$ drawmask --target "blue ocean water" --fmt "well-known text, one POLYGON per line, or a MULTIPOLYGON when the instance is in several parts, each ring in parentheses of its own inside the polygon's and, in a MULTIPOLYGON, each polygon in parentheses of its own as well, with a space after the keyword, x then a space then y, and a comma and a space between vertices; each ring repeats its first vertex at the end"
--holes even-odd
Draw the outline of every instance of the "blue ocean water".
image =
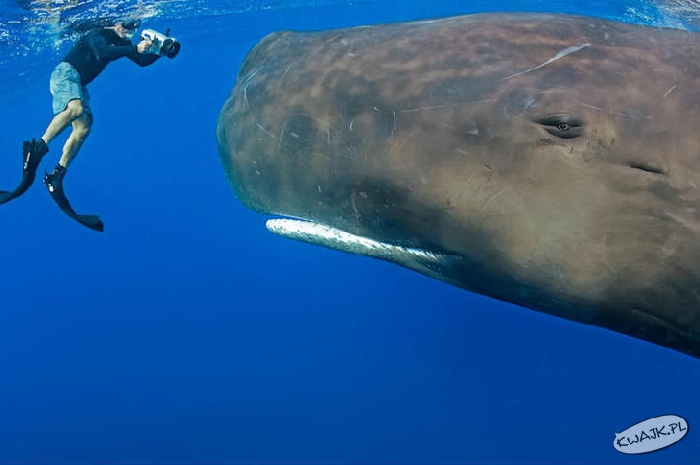
MULTIPOLYGON (((267 233, 263 217, 242 207, 232 194, 219 163, 214 134, 215 120, 247 51, 268 32, 281 29, 321 29, 488 11, 549 11, 584 14, 645 24, 697 28, 699 14, 697 1, 658 2, 600 1, 577 3, 534 1, 407 2, 370 0, 250 1, 1 1, 0 6, 0 188, 12 188, 20 178, 22 140, 41 135, 52 114, 47 78, 85 22, 98 17, 142 17, 146 27, 171 31, 184 44, 178 57, 141 70, 127 60, 116 61, 90 87, 95 120, 93 131, 66 177, 66 190, 77 211, 100 213, 107 231, 100 235, 68 219, 53 203, 40 182, 20 198, 0 208, 0 462, 283 462, 700 463, 700 365, 696 359, 615 333, 570 322, 469 293, 390 264, 298 243, 267 233), (614 434, 648 417, 679 414, 691 425, 687 438, 672 447, 641 458, 622 455, 613 448, 614 434)), ((52 169, 65 136, 53 143, 42 168, 52 169)))

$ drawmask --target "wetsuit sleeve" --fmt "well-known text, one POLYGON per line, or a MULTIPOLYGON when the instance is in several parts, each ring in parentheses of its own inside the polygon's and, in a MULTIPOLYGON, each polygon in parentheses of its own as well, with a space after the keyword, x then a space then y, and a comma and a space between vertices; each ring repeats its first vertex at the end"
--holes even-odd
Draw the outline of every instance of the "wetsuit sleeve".
POLYGON ((112 61, 122 57, 127 56, 132 53, 137 53, 136 46, 131 44, 127 45, 112 45, 101 35, 94 34, 90 37, 89 42, 94 54, 98 60, 106 62, 112 61))
POLYGON ((159 55, 152 53, 144 53, 142 54, 137 52, 136 46, 134 46, 134 51, 128 54, 127 57, 132 61, 142 67, 144 67, 153 64, 159 57, 159 55))

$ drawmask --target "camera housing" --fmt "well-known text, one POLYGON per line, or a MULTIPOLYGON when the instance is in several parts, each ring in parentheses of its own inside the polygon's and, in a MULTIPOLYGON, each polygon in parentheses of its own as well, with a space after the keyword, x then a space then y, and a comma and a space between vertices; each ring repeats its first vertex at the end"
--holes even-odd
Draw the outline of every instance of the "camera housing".
POLYGON ((153 53, 162 56, 166 56, 171 59, 178 55, 180 48, 180 43, 174 38, 169 36, 169 29, 163 34, 152 29, 146 29, 141 32, 141 40, 148 40, 152 42, 151 46, 148 50, 149 53, 153 53))

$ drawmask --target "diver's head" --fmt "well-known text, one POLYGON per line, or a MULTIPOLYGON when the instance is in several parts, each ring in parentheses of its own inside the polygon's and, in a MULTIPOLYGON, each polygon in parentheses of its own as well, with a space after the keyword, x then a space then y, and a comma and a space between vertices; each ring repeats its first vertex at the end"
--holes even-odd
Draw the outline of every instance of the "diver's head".
POLYGON ((121 37, 131 40, 137 31, 137 30, 140 25, 140 21, 126 21, 122 22, 118 22, 114 27, 115 32, 121 37))

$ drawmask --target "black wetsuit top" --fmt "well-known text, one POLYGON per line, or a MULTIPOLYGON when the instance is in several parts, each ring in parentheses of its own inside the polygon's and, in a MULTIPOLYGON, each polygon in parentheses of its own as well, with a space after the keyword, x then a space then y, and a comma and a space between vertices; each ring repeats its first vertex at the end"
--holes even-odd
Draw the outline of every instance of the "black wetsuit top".
POLYGON ((132 44, 130 40, 120 37, 113 29, 104 28, 94 30, 84 35, 71 49, 63 60, 73 66, 78 71, 83 87, 93 80, 104 70, 108 63, 122 57, 126 57, 141 66, 148 66, 157 60, 159 56, 152 53, 138 54, 137 46, 132 44))

